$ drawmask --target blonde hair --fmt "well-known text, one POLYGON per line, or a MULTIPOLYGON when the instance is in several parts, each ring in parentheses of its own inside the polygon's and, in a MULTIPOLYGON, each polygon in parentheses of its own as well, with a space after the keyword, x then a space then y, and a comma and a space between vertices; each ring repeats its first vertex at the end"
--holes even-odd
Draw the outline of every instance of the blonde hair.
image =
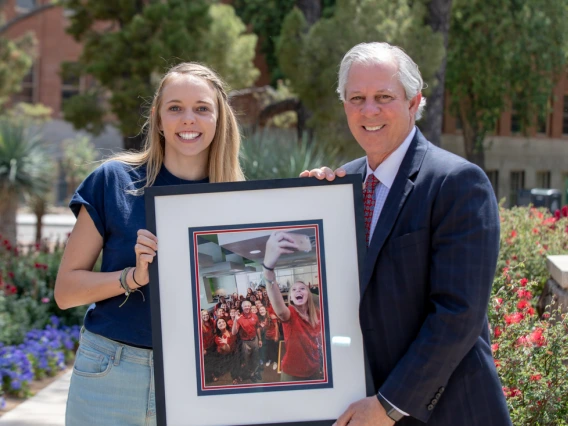
POLYGON ((319 324, 319 316, 318 311, 313 300, 313 298, 312 294, 309 290, 309 286, 304 282, 299 280, 294 283, 295 284, 299 283, 305 286, 308 290, 308 302, 307 300, 308 306, 307 304, 308 316, 309 322, 312 327, 314 327, 319 324))
POLYGON ((161 105, 164 87, 174 76, 185 75, 198 77, 208 82, 215 90, 218 112, 215 134, 209 148, 208 167, 209 182, 228 182, 241 181, 245 180, 239 161, 239 152, 241 139, 235 115, 228 102, 228 97, 224 83, 217 73, 202 64, 194 62, 185 62, 177 65, 169 69, 161 80, 152 100, 148 117, 141 130, 146 133, 143 149, 138 152, 124 152, 110 158, 105 161, 119 161, 132 166, 136 168, 146 164, 146 179, 142 187, 128 192, 138 195, 142 194, 145 188, 153 185, 164 162, 165 148, 165 140, 163 135, 160 131, 160 117, 159 112, 161 105))

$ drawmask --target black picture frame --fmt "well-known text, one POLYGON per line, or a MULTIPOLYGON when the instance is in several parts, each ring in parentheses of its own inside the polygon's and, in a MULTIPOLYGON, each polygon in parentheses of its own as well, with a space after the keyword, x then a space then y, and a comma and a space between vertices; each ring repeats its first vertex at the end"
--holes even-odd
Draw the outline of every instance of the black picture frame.
POLYGON ((257 414, 254 419, 245 419, 236 410, 233 424, 332 426, 336 418, 352 401, 375 394, 364 351, 358 320, 359 288, 366 249, 363 220, 362 184, 360 175, 349 175, 331 182, 302 178, 243 182, 147 187, 145 195, 147 229, 158 236, 159 250, 150 268, 150 287, 154 357, 154 376, 158 425, 190 425, 183 412, 192 417, 191 424, 210 426, 230 423, 225 419, 206 419, 192 408, 211 404, 246 403, 246 398, 267 400, 264 406, 270 407, 270 395, 293 394, 294 398, 315 398, 320 391, 326 400, 325 413, 308 413, 306 419, 257 414), (325 302, 325 326, 329 328, 326 342, 330 361, 331 386, 290 386, 268 392, 262 391, 262 385, 238 393, 231 391, 200 394, 193 382, 199 376, 198 339, 194 330, 191 337, 182 333, 195 329, 196 289, 200 285, 192 274, 195 270, 192 260, 191 232, 247 228, 304 225, 317 222, 322 225, 321 236, 326 245, 322 261, 323 275, 332 271, 332 286, 328 284, 321 300, 325 302), (344 380, 346 364, 356 372, 359 387, 353 391, 345 389, 353 384, 344 380), (344 289, 333 280, 337 279, 352 284, 344 289), (348 331, 345 336, 332 335, 345 326, 348 331), (329 404, 331 395, 344 405, 329 404), (342 267, 333 272, 338 261, 342 267))

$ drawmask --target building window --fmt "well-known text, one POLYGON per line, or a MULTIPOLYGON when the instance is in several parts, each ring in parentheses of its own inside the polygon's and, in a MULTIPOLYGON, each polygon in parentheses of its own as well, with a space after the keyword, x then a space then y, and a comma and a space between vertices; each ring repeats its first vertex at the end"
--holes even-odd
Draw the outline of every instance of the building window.
POLYGON ((496 197, 498 200, 498 189, 499 171, 497 170, 490 170, 486 172, 486 173, 493 188, 496 197))
POLYGON ((525 188, 525 171, 511 171, 510 176, 510 187, 509 202, 510 206, 518 205, 519 199, 518 200, 519 191, 525 188))
POLYGON ((565 95, 564 98, 563 117, 563 134, 568 134, 568 95, 565 95))
POLYGON ((550 171, 537 171, 536 174, 536 180, 537 188, 539 188, 550 189, 551 173, 550 171))
POLYGON ((29 12, 37 6, 37 1, 35 0, 16 0, 15 9, 16 13, 19 14, 25 14, 29 12))
POLYGON ((63 101, 72 97, 80 93, 80 71, 78 63, 67 62, 62 65, 61 76, 61 80, 62 84, 61 89, 62 90, 61 95, 63 101))
POLYGON ((35 70, 33 65, 28 72, 24 77, 21 84, 21 90, 11 98, 14 104, 19 102, 32 103, 34 102, 34 92, 35 70))

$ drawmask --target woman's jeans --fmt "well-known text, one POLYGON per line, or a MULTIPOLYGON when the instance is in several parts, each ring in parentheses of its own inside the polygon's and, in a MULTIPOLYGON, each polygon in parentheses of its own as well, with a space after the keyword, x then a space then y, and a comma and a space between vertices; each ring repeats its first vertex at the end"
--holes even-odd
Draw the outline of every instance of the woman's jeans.
POLYGON ((113 341, 92 333, 83 328, 81 332, 80 346, 77 352, 70 386, 66 412, 66 426, 102 425, 109 426, 143 426, 156 425, 156 409, 155 405, 153 355, 152 350, 137 348, 113 341))

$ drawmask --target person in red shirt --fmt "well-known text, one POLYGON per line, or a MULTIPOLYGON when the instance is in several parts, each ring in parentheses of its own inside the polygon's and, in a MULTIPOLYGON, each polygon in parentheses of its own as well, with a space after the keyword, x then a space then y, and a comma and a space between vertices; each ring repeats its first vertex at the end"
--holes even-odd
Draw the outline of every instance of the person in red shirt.
MULTIPOLYGON (((277 316, 274 313, 270 314, 266 307, 261 305, 259 308, 259 314, 258 314, 262 340, 261 357, 262 360, 267 360, 266 367, 269 367, 273 360, 277 360, 279 335, 278 322, 277 316)), ((273 367, 274 370, 278 367, 275 361, 273 367)))
POLYGON ((262 345, 260 334, 259 321, 257 315, 251 312, 251 302, 245 301, 241 304, 243 311, 243 315, 236 313, 232 329, 232 335, 239 335, 241 342, 241 353, 242 373, 244 378, 249 378, 255 383, 262 380, 258 371, 259 363, 259 349, 262 345))
POLYGON ((226 320, 228 329, 232 331, 232 329, 237 309, 233 308, 231 308, 230 311, 230 319, 226 320))
POLYGON ((201 315, 202 351, 204 363, 205 374, 206 382, 211 380, 216 381, 218 380, 214 370, 214 360, 216 351, 215 338, 215 325, 207 310, 202 310, 201 315))
POLYGON ((228 327, 227 322, 222 317, 216 320, 215 341, 217 349, 217 356, 215 360, 215 376, 220 377, 229 371, 234 385, 239 383, 239 377, 240 363, 236 352, 237 344, 237 336, 232 334, 228 327))
POLYGON ((322 343, 320 317, 307 284, 301 281, 296 281, 292 286, 289 292, 290 307, 286 306, 276 280, 274 269, 281 254, 296 252, 299 248, 293 238, 287 233, 278 231, 272 234, 267 241, 265 256, 263 264, 264 276, 267 286, 268 297, 277 316, 282 322, 286 351, 281 366, 282 370, 281 381, 295 381, 314 380, 322 378, 321 369, 322 360, 321 343, 322 343))

